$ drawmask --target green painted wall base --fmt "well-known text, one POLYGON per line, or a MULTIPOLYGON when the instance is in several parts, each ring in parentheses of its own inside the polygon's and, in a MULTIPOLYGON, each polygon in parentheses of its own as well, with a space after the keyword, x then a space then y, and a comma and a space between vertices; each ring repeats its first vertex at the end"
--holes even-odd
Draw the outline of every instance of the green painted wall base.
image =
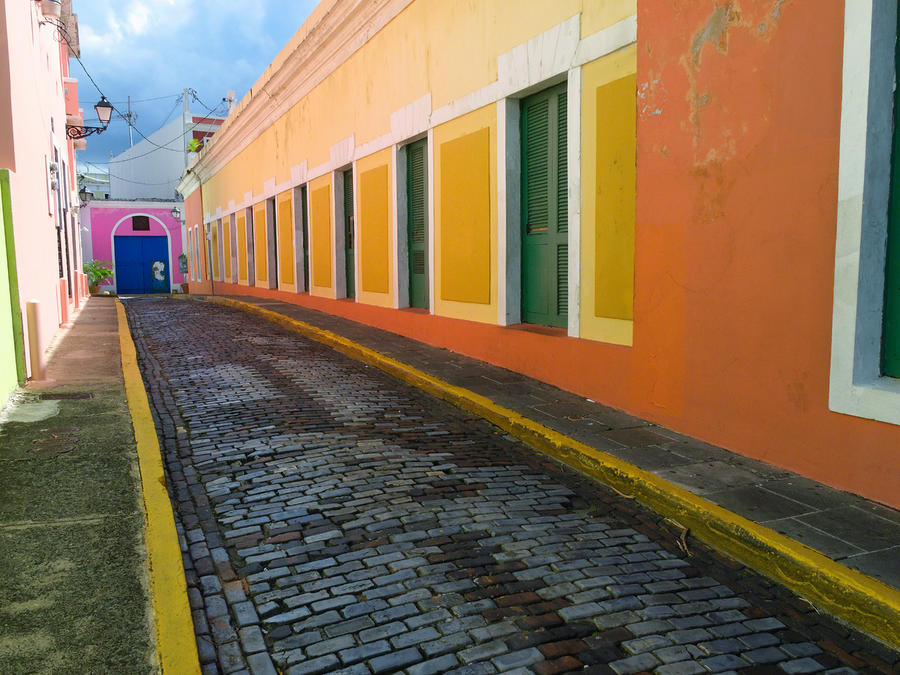
POLYGON ((24 341, 19 299, 10 189, 9 170, 3 168, 0 172, 0 227, 3 235, 0 239, 0 295, 0 403, 4 403, 13 389, 25 381, 25 364, 24 341))

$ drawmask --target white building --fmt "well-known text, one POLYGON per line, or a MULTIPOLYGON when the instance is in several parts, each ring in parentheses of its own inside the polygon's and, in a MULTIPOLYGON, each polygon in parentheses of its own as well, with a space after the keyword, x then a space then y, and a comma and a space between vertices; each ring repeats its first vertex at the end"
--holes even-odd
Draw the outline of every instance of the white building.
POLYGON ((187 108, 180 117, 167 124, 110 160, 109 198, 119 200, 151 199, 172 200, 181 200, 175 189, 186 167, 189 149, 192 139, 201 143, 216 131, 224 118, 192 115, 187 108))

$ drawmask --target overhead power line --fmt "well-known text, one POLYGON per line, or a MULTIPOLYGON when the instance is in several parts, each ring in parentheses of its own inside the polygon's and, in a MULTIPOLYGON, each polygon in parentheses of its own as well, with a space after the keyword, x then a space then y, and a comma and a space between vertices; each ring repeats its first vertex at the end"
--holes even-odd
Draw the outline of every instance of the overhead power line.
MULTIPOLYGON (((162 147, 165 149, 171 150, 173 149, 164 146, 158 146, 144 153, 126 159, 118 160, 110 160, 105 162, 101 162, 101 164, 112 164, 125 163, 141 157, 143 157, 158 151, 162 147)), ((187 134, 192 133, 199 125, 206 123, 201 121, 199 122, 193 123, 182 133, 168 141, 165 145, 168 145, 180 139, 184 138, 187 134)))
MULTIPOLYGON (((135 131, 145 140, 154 146, 154 150, 123 160, 105 162, 106 164, 117 163, 122 163, 148 155, 159 150, 166 150, 174 152, 183 153, 183 149, 178 149, 167 147, 171 143, 187 135, 203 122, 201 121, 193 124, 183 133, 169 141, 165 145, 161 145, 151 140, 134 125, 130 115, 122 112, 111 103, 114 111, 135 131)), ((105 97, 101 89, 84 64, 74 48, 71 52, 81 67, 86 76, 101 96, 105 97)), ((199 98, 195 89, 188 89, 191 96, 212 114, 216 114, 223 103, 228 104, 225 98, 216 108, 211 108, 199 98)), ((71 47, 71 43, 64 26, 57 23, 56 28, 61 38, 71 47)), ((158 100, 168 98, 172 96, 182 96, 182 94, 177 94, 143 100, 158 100)), ((141 183, 148 185, 163 185, 168 183, 153 184, 149 183, 141 183)), ((84 162, 95 166, 92 162, 84 162)), ((123 178, 121 180, 128 180, 123 178)))
MULTIPOLYGON (((139 103, 157 101, 181 96, 181 93, 174 94, 156 97, 141 99, 133 99, 131 104, 139 103)), ((86 101, 79 100, 79 105, 87 106, 88 105, 94 105, 86 101)), ((116 104, 120 105, 127 104, 127 101, 113 101, 112 104, 116 105, 116 104)))
POLYGON ((173 183, 177 183, 181 178, 172 179, 164 182, 158 182, 154 183, 150 182, 137 181, 106 172, 104 172, 102 168, 93 162, 85 161, 84 163, 95 168, 108 175, 124 182, 141 185, 150 186, 158 186, 169 185, 173 183))

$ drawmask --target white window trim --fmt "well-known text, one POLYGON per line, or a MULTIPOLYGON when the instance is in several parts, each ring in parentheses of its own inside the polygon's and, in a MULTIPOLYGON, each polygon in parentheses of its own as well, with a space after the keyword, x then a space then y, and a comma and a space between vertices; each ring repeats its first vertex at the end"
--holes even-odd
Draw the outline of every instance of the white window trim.
POLYGON ((829 408, 833 411, 900 425, 900 379, 882 376, 880 370, 888 199, 890 183, 891 144, 883 141, 891 138, 897 5, 890 0, 856 0, 845 3, 842 105, 838 193, 829 408))

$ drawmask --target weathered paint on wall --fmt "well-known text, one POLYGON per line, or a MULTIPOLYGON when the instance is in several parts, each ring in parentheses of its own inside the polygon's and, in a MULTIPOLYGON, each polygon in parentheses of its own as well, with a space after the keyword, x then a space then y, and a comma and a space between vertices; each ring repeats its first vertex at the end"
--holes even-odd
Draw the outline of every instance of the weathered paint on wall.
POLYGON ((647 87, 638 112, 638 177, 634 369, 629 406, 655 419, 738 451, 897 506, 900 469, 897 426, 828 412, 827 399, 834 263, 843 14, 843 3, 669 3, 656 1, 639 4, 638 92, 647 87))

